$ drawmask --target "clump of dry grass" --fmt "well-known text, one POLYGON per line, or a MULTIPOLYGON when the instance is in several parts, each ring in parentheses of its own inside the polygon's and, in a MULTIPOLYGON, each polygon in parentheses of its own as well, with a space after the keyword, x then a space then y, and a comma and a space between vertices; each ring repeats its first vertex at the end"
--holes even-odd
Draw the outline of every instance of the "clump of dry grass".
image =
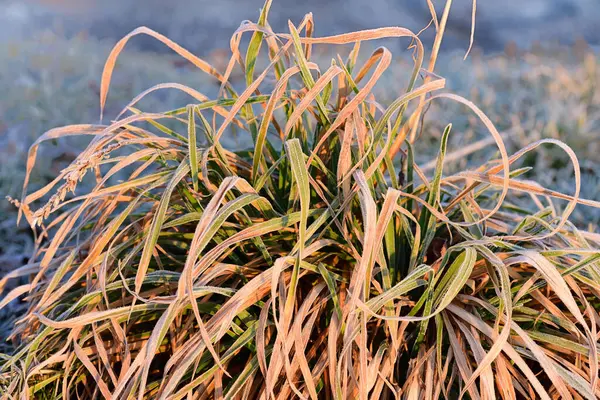
MULTIPOLYGON (((0 278, 17 267, 30 256, 33 245, 31 230, 26 224, 16 227, 17 209, 4 200, 7 195, 19 199, 25 172, 25 163, 29 146, 36 140, 40 133, 57 126, 85 121, 98 121, 98 97, 100 78, 106 55, 110 52, 112 46, 91 38, 76 37, 68 39, 49 32, 43 32, 28 40, 12 41, 0 40, 0 89, 3 94, 0 102, 0 200, 0 278)), ((192 68, 178 67, 179 58, 175 55, 164 55, 158 56, 129 49, 119 60, 118 73, 112 81, 107 115, 114 117, 129 100, 148 86, 160 82, 176 81, 194 87, 207 87, 211 80, 198 74, 192 68)), ((37 190, 53 180, 62 169, 69 165, 89 140, 85 137, 73 137, 53 141, 41 147, 38 160, 30 178, 29 190, 37 190)), ((149 109, 171 107, 186 101, 186 95, 175 91, 165 91, 158 96, 147 96, 139 106, 149 109)), ((11 318, 17 307, 14 303, 0 311, 0 352, 5 350, 8 325, 12 325, 11 318)), ((210 85, 212 92, 216 93, 219 85, 210 85)))
POLYGON ((231 39, 232 57, 226 71, 219 71, 154 31, 141 27, 116 45, 107 62, 101 86, 101 104, 104 108, 115 61, 130 37, 143 33, 157 38, 221 84, 220 95, 215 101, 188 87, 167 84, 152 89, 182 89, 197 102, 165 113, 146 113, 129 105, 123 115, 109 125, 79 125, 47 131, 31 148, 26 172, 33 170, 38 146, 44 141, 74 135, 92 135, 90 146, 48 186, 22 197, 20 211, 36 231, 36 255, 11 276, 33 276, 30 282, 9 292, 0 305, 27 293, 31 308, 15 328, 12 338, 20 347, 2 359, 0 380, 5 398, 240 398, 374 398, 398 396, 405 398, 452 398, 467 394, 472 398, 596 398, 600 391, 598 383, 597 315, 600 275, 600 236, 577 230, 567 219, 577 204, 598 208, 598 203, 580 198, 579 162, 568 146, 557 140, 540 140, 509 156, 501 136, 483 112, 466 99, 442 91, 446 81, 432 72, 448 13, 435 20, 439 35, 427 70, 423 70, 424 48, 416 35, 400 27, 384 28, 320 38, 313 37, 312 15, 307 15, 298 28, 290 23, 290 34, 273 34, 266 19, 271 4, 268 0, 257 23, 244 23, 231 39), (490 133, 500 157, 476 168, 443 176, 451 125, 444 128, 433 169, 424 171, 415 161, 414 146, 429 103, 452 100, 467 106, 490 133), (356 63, 362 41, 402 36, 412 40, 415 65, 404 94, 386 106, 370 95, 393 58, 386 48, 378 48, 361 66, 356 63), (516 166, 519 160, 544 143, 562 148, 574 165, 575 194, 558 193, 520 178, 529 169, 516 166), (310 60, 313 45, 354 45, 347 60, 334 59, 325 71, 310 60), (233 152, 222 145, 219 139, 234 132, 253 138, 251 149, 233 152), (86 175, 96 180, 94 189, 67 200, 67 196, 86 175), (243 70, 246 86, 240 91, 228 81, 234 68, 243 70), (253 33, 245 53, 240 49, 242 33, 253 33), (261 50, 268 55, 267 65, 258 72, 261 50), (115 183, 117 174, 127 174, 127 179, 115 183), (205 136, 208 146, 197 144, 205 136))

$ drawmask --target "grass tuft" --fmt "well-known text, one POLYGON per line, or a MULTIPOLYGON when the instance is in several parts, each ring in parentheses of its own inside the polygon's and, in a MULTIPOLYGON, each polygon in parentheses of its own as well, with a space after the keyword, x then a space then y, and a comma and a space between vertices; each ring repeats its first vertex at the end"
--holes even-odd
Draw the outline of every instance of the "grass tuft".
POLYGON ((91 135, 90 145, 48 185, 29 194, 25 184, 19 210, 35 232, 35 252, 30 262, 12 273, 10 277, 31 276, 29 281, 6 294, 0 306, 26 294, 30 309, 15 326, 12 337, 18 348, 0 359, 0 385, 4 398, 255 398, 457 398, 595 398, 599 395, 597 334, 600 272, 600 236, 577 229, 568 219, 577 205, 599 209, 600 203, 580 197, 580 165, 571 148, 556 139, 543 139, 511 154, 491 120, 471 101, 444 91, 446 82, 433 71, 447 16, 433 17, 438 33, 428 71, 422 69, 425 49, 417 36, 404 28, 392 27, 314 38, 311 13, 287 34, 272 33, 266 17, 272 2, 267 1, 257 23, 244 23, 232 38, 232 57, 224 73, 149 28, 138 28, 117 44, 105 65, 100 93, 104 110, 117 58, 129 38, 142 33, 157 38, 208 75, 221 87, 215 100, 177 83, 156 87, 136 98, 115 120, 105 125, 79 125, 51 130, 36 141, 29 153, 26 182, 34 168, 39 144, 73 135, 91 135), (450 137, 457 134, 445 120, 435 159, 422 162, 414 147, 425 139, 419 134, 431 104, 450 100, 469 108, 498 149, 498 157, 471 169, 444 174, 445 163, 462 155, 448 151, 450 137), (380 47, 358 63, 361 42, 396 37, 412 39, 415 62, 405 92, 385 104, 372 94, 392 62, 392 52, 380 47), (574 194, 556 192, 523 177, 528 170, 517 165, 542 144, 562 148, 573 167, 574 194), (191 95, 197 102, 175 109, 153 114, 134 108, 134 103, 158 88, 172 88, 191 95), (313 46, 354 46, 347 60, 338 57, 324 71, 312 60, 313 46), (219 141, 230 134, 248 138, 246 149, 228 149, 219 141), (236 68, 245 78, 244 86, 228 81, 236 68), (93 188, 71 196, 83 179, 93 188), (241 35, 250 32, 252 37, 243 55, 241 35))

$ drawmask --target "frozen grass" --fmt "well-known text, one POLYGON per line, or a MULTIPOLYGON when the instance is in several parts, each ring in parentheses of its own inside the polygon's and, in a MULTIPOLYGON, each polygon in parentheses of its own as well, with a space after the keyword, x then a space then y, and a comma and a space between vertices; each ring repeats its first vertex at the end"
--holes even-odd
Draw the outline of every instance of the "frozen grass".
MULTIPOLYGON (((49 185, 22 193, 20 211, 35 231, 34 257, 11 276, 32 278, 6 294, 0 306, 27 293, 29 309, 13 330, 14 353, 2 357, 0 382, 5 397, 162 398, 360 398, 401 397, 410 399, 467 396, 471 398, 595 398, 598 394, 597 312, 600 275, 600 236, 579 230, 568 220, 578 202, 589 216, 600 204, 580 196, 582 181, 578 160, 567 145, 554 139, 520 143, 543 129, 528 126, 528 112, 543 110, 520 99, 489 100, 500 93, 473 80, 474 94, 502 122, 505 111, 521 117, 507 122, 503 136, 474 104, 444 90, 447 81, 431 72, 433 63, 423 63, 423 45, 409 30, 389 28, 314 39, 310 14, 287 34, 273 34, 266 21, 268 1, 257 23, 244 24, 233 38, 230 68, 217 70, 150 30, 140 30, 168 44, 221 86, 218 97, 207 97, 186 87, 174 87, 195 97, 193 104, 163 112, 133 104, 109 125, 78 125, 52 130, 39 138, 29 152, 27 176, 34 170, 38 145, 72 135, 90 136, 91 142, 49 185), (399 68, 386 48, 371 51, 361 42, 401 36, 414 39, 414 66, 399 68), (475 156, 454 136, 493 147, 491 159, 475 156), (324 43, 335 59, 325 64, 321 55, 312 57, 324 43), (252 32, 250 44, 242 51, 237 41, 242 33, 252 32), (346 58, 335 57, 337 45, 354 48, 346 58), (564 160, 550 178, 548 165, 555 160, 564 160), (536 178, 552 187, 572 189, 563 193, 531 181, 536 178), (235 70, 246 84, 228 82, 235 70), (567 154, 555 157, 551 145, 567 154), (463 106, 438 108, 446 102, 463 106)), ((592 92, 584 110, 568 113, 560 123, 548 118, 541 123, 557 126, 553 134, 561 137, 577 115, 593 119, 597 99, 592 92)), ((101 104, 105 105, 115 63, 124 42, 120 42, 108 58, 100 87, 101 104)), ((536 77, 534 89, 563 96, 555 81, 536 77)), ((574 92, 560 107, 585 95, 585 83, 563 83, 574 92)), ((582 137, 595 127, 577 121, 582 137)), ((513 70, 511 65, 500 65, 500 78, 513 70)), ((595 76, 596 69, 586 65, 583 70, 595 76)), ((444 16, 435 24, 442 32, 444 16)))
MULTIPOLYGON (((4 199, 6 195, 19 198, 24 177, 27 149, 41 133, 56 126, 84 121, 98 121, 98 97, 102 67, 111 47, 105 44, 83 38, 65 40, 48 33, 30 41, 6 43, 0 44, 0 88, 3 93, 0 103, 0 194, 0 276, 16 267, 31 254, 33 244, 31 230, 24 224, 16 226, 17 209, 4 199)), ((206 87, 208 80, 190 69, 181 67, 175 57, 130 52, 123 55, 111 92, 111 103, 116 104, 108 110, 108 115, 114 117, 118 109, 147 87, 160 82, 175 81, 198 87, 206 87)), ((40 188, 49 182, 77 156, 77 152, 86 145, 87 141, 80 138, 71 138, 52 142, 41 149, 38 165, 31 178, 32 188, 40 188)), ((151 108, 174 106, 186 101, 185 96, 172 92, 163 92, 162 96, 147 99, 144 106, 151 108)), ((10 319, 3 309, 0 313, 1 325, 10 324, 10 319)), ((0 337, 6 338, 4 329, 0 327, 0 337)), ((212 91, 216 93, 218 86, 213 84, 212 91)))

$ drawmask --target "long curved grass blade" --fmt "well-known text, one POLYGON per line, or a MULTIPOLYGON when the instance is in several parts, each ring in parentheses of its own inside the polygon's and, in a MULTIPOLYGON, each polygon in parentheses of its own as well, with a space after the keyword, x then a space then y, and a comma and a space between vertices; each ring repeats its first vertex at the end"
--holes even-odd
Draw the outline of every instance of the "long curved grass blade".
POLYGON ((304 155, 301 148, 299 139, 291 139, 286 142, 286 152, 291 165, 292 171, 297 188, 300 200, 300 224, 298 241, 299 245, 295 262, 284 312, 284 321, 289 321, 295 300, 296 290, 300 267, 300 263, 303 259, 303 253, 306 240, 306 235, 308 214, 310 197, 310 191, 307 172, 304 165, 304 155))
POLYGON ((134 36, 142 34, 150 36, 160 41, 204 72, 213 76, 222 82, 224 77, 216 71, 210 64, 194 55, 190 52, 169 39, 163 35, 147 27, 139 27, 131 32, 120 40, 114 47, 108 57, 103 70, 101 82, 100 97, 101 119, 104 111, 113 71, 118 57, 121 52, 129 40, 134 36))
MULTIPOLYGON (((447 149, 449 134, 452 128, 452 125, 448 125, 444 130, 441 140, 440 149, 437 158, 437 162, 432 182, 430 184, 429 194, 427 200, 430 206, 436 207, 440 200, 440 187, 443 171, 444 159, 447 149)), ((434 237, 436 220, 427 209, 423 209, 419 222, 423 233, 423 245, 419 261, 422 261, 428 248, 434 237)))
POLYGON ((152 221, 148 235, 146 239, 136 275, 135 289, 137 293, 141 288, 151 258, 161 230, 164 223, 171 195, 179 183, 189 171, 189 163, 183 162, 173 174, 162 196, 157 212, 152 221))

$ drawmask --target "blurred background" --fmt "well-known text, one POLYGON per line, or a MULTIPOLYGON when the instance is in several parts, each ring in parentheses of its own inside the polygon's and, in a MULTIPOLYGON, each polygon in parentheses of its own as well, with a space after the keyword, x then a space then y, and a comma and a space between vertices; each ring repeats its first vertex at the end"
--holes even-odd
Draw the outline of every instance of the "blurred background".
MULTIPOLYGON (((137 26, 145 25, 162 33, 223 70, 229 57, 229 38, 243 20, 256 20, 264 0, 0 0, 0 196, 20 197, 27 151, 33 141, 48 129, 69 124, 98 122, 100 74, 105 60, 115 42, 137 26)), ((488 114, 503 134, 511 151, 541 138, 549 137, 563 140, 574 148, 580 158, 583 179, 582 196, 600 201, 600 93, 596 87, 600 76, 597 60, 597 47, 600 43, 600 9, 598 0, 478 0, 474 50, 465 62, 463 57, 469 44, 472 0, 454 0, 436 71, 447 79, 447 89, 471 99, 488 114)), ((268 20, 276 32, 287 32, 287 19, 298 24, 306 12, 314 13, 316 36, 384 26, 402 26, 417 32, 429 24, 430 14, 425 0, 274 0, 268 20)), ((136 37, 128 44, 117 65, 108 101, 108 116, 113 116, 139 92, 159 82, 180 82, 211 95, 216 92, 214 84, 172 54, 166 46, 148 37, 136 37)), ((423 137, 419 144, 423 160, 435 155, 439 136, 446 123, 453 122, 455 127, 451 146, 456 149, 475 144, 485 150, 485 134, 471 114, 444 103, 429 112, 423 137)), ((0 200, 0 276, 26 262, 32 247, 31 233, 26 224, 16 227, 16 209, 8 201, 0 200)), ((524 162, 535 168, 530 176, 546 186, 568 193, 573 192, 573 173, 568 157, 556 148, 544 147, 527 156, 524 162)), ((75 157, 84 144, 74 139, 47 144, 42 149, 31 181, 34 188, 48 182, 75 157)), ((383 43, 397 56, 378 91, 379 99, 394 99, 404 89, 411 66, 411 52, 407 51, 408 39, 383 43)), ((144 102, 143 109, 158 111, 184 105, 186 100, 174 93, 161 93, 144 102)), ((578 208, 572 218, 583 229, 598 231, 599 210, 578 208)), ((453 160, 449 169, 467 167, 470 161, 488 157, 493 153, 483 151, 453 160)), ((8 322, 20 304, 14 303, 0 311, 0 318, 8 322)), ((431 47, 435 30, 431 27, 420 35, 427 50, 431 47)), ((446 0, 432 0, 440 15, 446 0)), ((335 55, 324 53, 322 58, 326 64, 335 55)))
MULTIPOLYGON (((227 47, 231 34, 243 20, 254 20, 264 0, 54 0, 1 0, 2 40, 16 40, 35 37, 41 32, 49 29, 68 38, 82 33, 92 39, 115 41, 139 25, 145 25, 159 31, 198 54, 205 55, 214 49, 227 47)), ((526 48, 536 41, 570 43, 581 37, 591 44, 598 44, 600 33, 597 28, 600 12, 597 0, 479 0, 477 19, 477 45, 489 52, 501 51, 508 41, 513 41, 526 48)), ((297 23, 308 11, 314 14, 317 34, 326 35, 383 26, 404 26, 417 32, 429 22, 430 16, 425 0, 275 0, 269 19, 276 32, 286 30, 288 18, 297 23)), ((465 47, 470 33, 471 0, 454 0, 444 49, 465 47)), ((165 51, 164 47, 150 40, 136 40, 132 47, 149 51, 165 51)), ((433 0, 439 11, 446 2, 433 0)))

